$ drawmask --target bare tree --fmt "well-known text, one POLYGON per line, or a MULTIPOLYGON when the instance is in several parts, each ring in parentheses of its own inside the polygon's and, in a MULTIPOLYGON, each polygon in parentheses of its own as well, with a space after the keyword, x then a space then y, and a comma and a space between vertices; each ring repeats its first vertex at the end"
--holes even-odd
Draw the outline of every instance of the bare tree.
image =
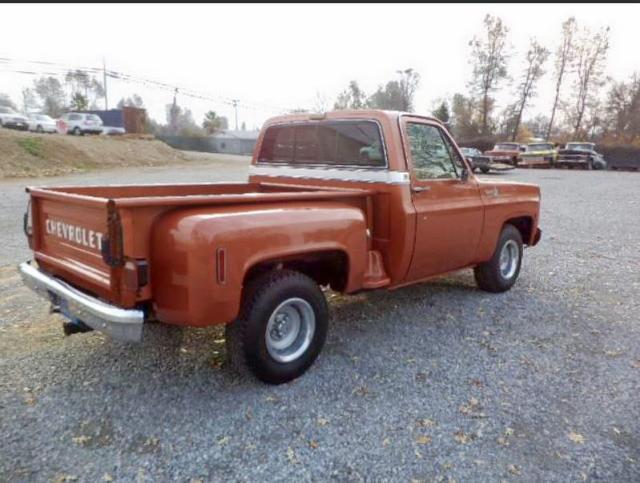
POLYGON ((140 95, 134 93, 132 97, 122 98, 120 100, 117 104, 117 109, 121 109, 124 107, 129 107, 144 108, 144 101, 140 95))
POLYGON ((366 100, 366 106, 377 109, 384 109, 401 111, 406 112, 412 112, 414 106, 413 99, 420 81, 420 74, 409 67, 408 69, 395 71, 401 76, 398 80, 392 80, 387 82, 384 86, 380 85, 376 91, 366 100))
POLYGON ((399 85, 402 98, 402 102, 401 111, 409 112, 413 112, 413 99, 420 81, 420 77, 419 73, 410 68, 403 70, 398 70, 397 72, 400 76, 399 85))
POLYGON ((317 113, 323 113, 329 111, 329 105, 326 96, 320 92, 316 92, 314 99, 313 106, 313 111, 317 113))
POLYGON ((68 71, 65 76, 65 81, 70 90, 70 96, 72 104, 78 104, 78 100, 82 97, 86 102, 80 104, 85 105, 97 110, 97 100, 104 97, 104 86, 96 78, 85 71, 79 70, 68 71))
POLYGON ((46 114, 55 118, 60 116, 64 110, 65 100, 65 96, 63 87, 61 83, 57 78, 50 76, 46 77, 40 77, 33 82, 35 92, 39 99, 42 111, 46 114))
POLYGON ((35 109, 39 108, 38 102, 34 90, 30 88, 22 88, 22 108, 23 112, 28 113, 35 109))
POLYGON ((574 44, 574 40, 576 29, 576 22, 574 17, 571 17, 562 23, 562 41, 555 54, 555 95, 550 117, 548 126, 546 132, 546 138, 549 139, 550 137, 560 97, 560 92, 564 79, 572 60, 575 48, 574 44))
POLYGON ((586 111, 594 102, 598 88, 604 84, 604 67, 609 46, 609 26, 594 34, 589 29, 585 29, 576 47, 575 69, 576 77, 573 93, 573 106, 571 115, 574 138, 582 133, 582 127, 586 111))
POLYGON ((475 37, 468 43, 472 47, 473 79, 470 83, 471 88, 481 99, 479 104, 481 119, 481 132, 484 134, 488 133, 490 111, 493 105, 491 93, 497 89, 500 81, 507 77, 506 63, 507 59, 507 39, 508 29, 499 17, 493 17, 487 13, 484 19, 485 32, 481 38, 475 37))
POLYGON ((473 100, 457 92, 452 98, 451 103, 451 118, 449 122, 452 124, 452 129, 456 138, 467 139, 477 137, 480 133, 480 126, 475 115, 477 111, 473 100))
POLYGON ((528 102, 535 94, 536 83, 545 72, 542 67, 549 55, 549 50, 545 47, 541 45, 533 38, 526 56, 526 68, 523 74, 521 83, 518 88, 518 98, 516 102, 517 108, 515 114, 513 130, 511 136, 511 140, 515 142, 520 126, 523 112, 528 102))
POLYGON ((16 104, 12 101, 9 95, 2 93, 0 93, 0 106, 5 107, 9 107, 13 109, 17 109, 17 108, 16 104))
POLYGON ((364 109, 366 106, 366 95, 359 86, 358 81, 352 80, 346 89, 339 94, 333 108, 337 110, 348 109, 364 109))
POLYGON ((614 82, 609 91, 604 109, 606 120, 606 126, 609 133, 613 135, 617 141, 627 143, 632 143, 640 139, 640 74, 636 72, 631 77, 628 82, 614 82))
POLYGON ((202 125, 202 127, 207 133, 207 134, 211 135, 219 131, 228 129, 228 122, 227 118, 223 116, 219 116, 215 111, 208 111, 205 115, 202 125))

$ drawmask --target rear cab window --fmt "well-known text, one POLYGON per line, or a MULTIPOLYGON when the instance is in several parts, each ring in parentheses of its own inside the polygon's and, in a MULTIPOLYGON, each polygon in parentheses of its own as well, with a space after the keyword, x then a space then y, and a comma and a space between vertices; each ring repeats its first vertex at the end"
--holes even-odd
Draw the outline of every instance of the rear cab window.
POLYGON ((258 163, 271 164, 282 164, 298 166, 336 166, 382 168, 388 166, 379 124, 374 121, 362 120, 328 120, 326 121, 305 121, 271 126, 266 129, 258 156, 258 163))

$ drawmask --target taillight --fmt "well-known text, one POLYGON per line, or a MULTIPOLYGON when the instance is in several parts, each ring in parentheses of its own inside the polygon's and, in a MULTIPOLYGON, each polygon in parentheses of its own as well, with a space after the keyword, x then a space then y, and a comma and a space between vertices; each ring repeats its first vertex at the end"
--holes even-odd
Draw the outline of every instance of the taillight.
POLYGON ((125 284, 128 289, 132 290, 136 290, 143 287, 149 283, 149 266, 147 260, 136 260, 134 261, 128 260, 124 266, 125 284))

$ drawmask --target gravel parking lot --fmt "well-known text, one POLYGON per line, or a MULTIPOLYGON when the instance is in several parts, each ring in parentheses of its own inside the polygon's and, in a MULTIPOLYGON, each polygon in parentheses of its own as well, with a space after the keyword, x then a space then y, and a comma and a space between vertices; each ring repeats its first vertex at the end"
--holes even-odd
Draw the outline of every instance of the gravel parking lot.
POLYGON ((332 320, 325 349, 309 373, 290 384, 274 387, 239 377, 223 364, 224 344, 219 329, 182 330, 151 325, 141 345, 119 344, 95 332, 63 338, 58 316, 48 316, 46 304, 22 288, 14 266, 30 256, 22 235, 21 219, 26 201, 24 184, 167 182, 242 180, 246 175, 246 162, 172 168, 126 169, 53 179, 1 182, 0 244, 0 481, 66 481, 260 481, 297 480, 384 481, 640 481, 640 250, 640 175, 631 173, 540 170, 516 170, 493 177, 539 183, 542 188, 542 243, 526 252, 520 280, 510 292, 496 296, 476 290, 470 270, 394 292, 379 291, 350 298, 332 297, 332 320))

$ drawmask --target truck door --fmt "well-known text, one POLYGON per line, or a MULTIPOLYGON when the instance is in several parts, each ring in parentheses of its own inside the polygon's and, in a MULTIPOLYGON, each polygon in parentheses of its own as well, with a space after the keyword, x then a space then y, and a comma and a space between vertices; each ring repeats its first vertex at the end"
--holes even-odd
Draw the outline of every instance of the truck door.
POLYGON ((474 262, 483 225, 484 210, 477 183, 473 176, 463 182, 462 171, 464 163, 460 154, 448 135, 439 125, 420 118, 403 117, 401 121, 405 148, 411 173, 411 187, 412 199, 416 212, 416 235, 412 260, 407 277, 408 281, 420 279, 464 267, 474 262))

